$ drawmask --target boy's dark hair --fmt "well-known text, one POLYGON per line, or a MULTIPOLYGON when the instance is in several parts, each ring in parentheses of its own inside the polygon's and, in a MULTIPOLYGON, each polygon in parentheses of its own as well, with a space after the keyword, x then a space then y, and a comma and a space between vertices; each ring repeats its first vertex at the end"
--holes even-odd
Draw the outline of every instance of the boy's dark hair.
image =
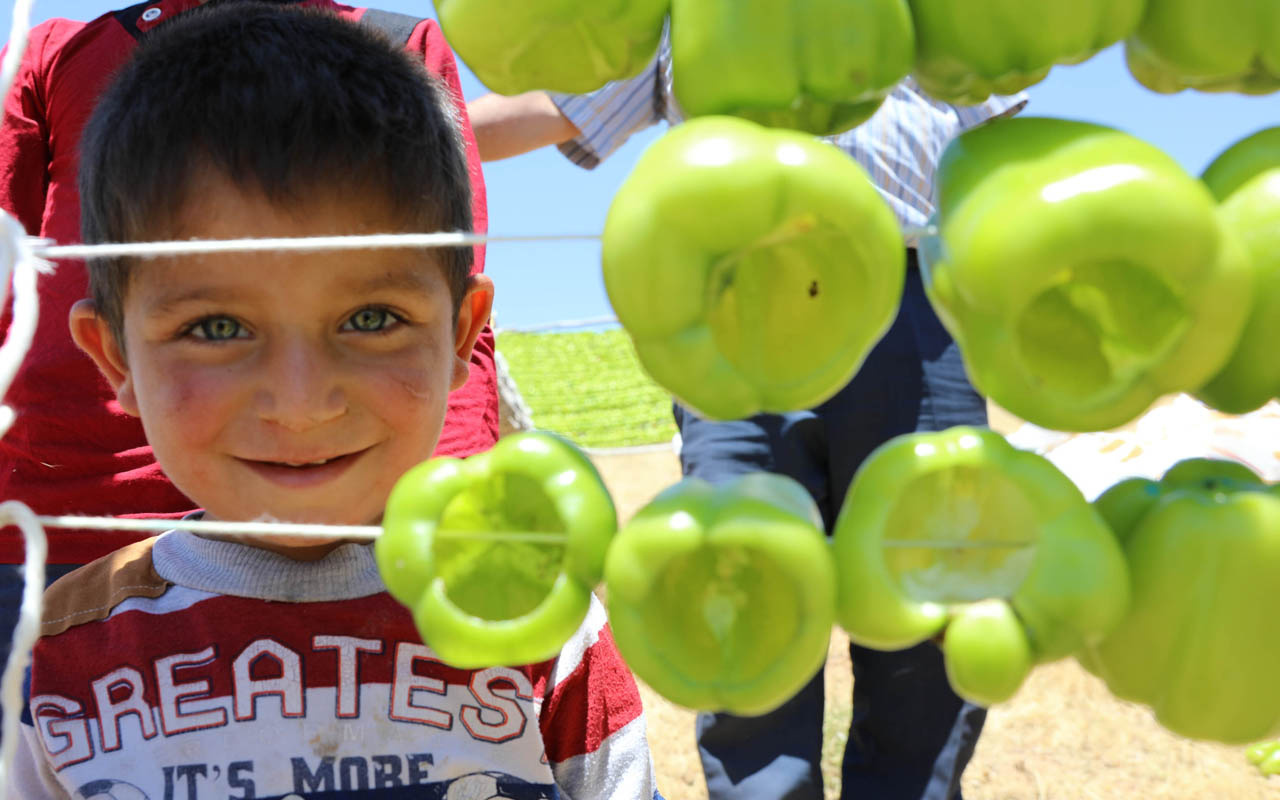
MULTIPOLYGON (((255 2, 210 3, 176 17, 149 33, 103 94, 83 133, 79 182, 85 243, 145 241, 183 206, 192 181, 209 169, 283 207, 317 191, 383 200, 409 231, 470 231, 472 223, 469 174, 457 118, 446 87, 381 35, 329 13, 255 2)), ((100 258, 89 261, 90 292, 97 308, 119 341, 123 341, 123 304, 132 259, 100 258)), ((470 246, 436 250, 448 279, 456 311, 465 289, 473 258, 470 246)))

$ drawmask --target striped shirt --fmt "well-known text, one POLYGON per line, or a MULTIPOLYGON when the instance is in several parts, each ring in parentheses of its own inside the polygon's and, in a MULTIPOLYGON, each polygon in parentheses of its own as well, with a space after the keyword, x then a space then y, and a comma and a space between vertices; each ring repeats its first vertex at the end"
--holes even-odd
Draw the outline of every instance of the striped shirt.
MULTIPOLYGON (((978 106, 956 107, 936 100, 924 93, 910 76, 896 85, 877 112, 861 126, 826 139, 851 155, 868 174, 906 232, 924 226, 935 211, 934 172, 943 150, 956 135, 995 117, 1016 114, 1028 103, 1025 93, 1014 96, 993 96, 978 106)), ((615 82, 587 95, 550 95, 563 114, 581 130, 581 136, 559 146, 562 153, 581 168, 592 169, 621 146, 636 132, 663 121, 673 125, 685 119, 672 90, 670 37, 664 36, 656 59, 635 78, 615 82)), ((915 236, 907 235, 907 246, 915 246, 915 236)))
POLYGON ((10 797, 194 798, 199 797, 341 797, 345 800, 508 797, 517 800, 658 800, 638 689, 614 645, 603 607, 593 600, 585 621, 553 660, 535 664, 474 670, 449 667, 421 642, 409 611, 386 594, 370 546, 346 543, 318 561, 299 562, 266 550, 177 531, 123 548, 61 580, 47 592, 42 635, 34 650, 14 768, 9 777, 10 797))

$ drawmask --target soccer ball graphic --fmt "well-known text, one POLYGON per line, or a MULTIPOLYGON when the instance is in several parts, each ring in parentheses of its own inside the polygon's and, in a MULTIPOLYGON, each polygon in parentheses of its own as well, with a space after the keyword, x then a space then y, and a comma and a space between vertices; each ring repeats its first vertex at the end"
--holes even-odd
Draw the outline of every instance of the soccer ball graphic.
POLYGON ((110 779, 101 779, 88 782, 78 788, 75 796, 81 800, 149 800, 148 796, 137 787, 127 782, 110 779))
POLYGON ((477 772, 458 777, 448 784, 442 800, 537 800, 545 796, 536 786, 499 772, 477 772), (531 789, 534 794, 528 794, 531 789))

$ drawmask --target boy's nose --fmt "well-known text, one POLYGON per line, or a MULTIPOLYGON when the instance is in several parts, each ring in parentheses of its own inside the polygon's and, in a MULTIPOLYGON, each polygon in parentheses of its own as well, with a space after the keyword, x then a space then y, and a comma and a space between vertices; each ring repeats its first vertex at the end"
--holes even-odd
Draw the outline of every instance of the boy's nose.
POLYGON ((301 339, 277 342, 268 355, 268 363, 263 371, 257 404, 260 416, 289 430, 302 431, 335 419, 346 413, 348 407, 346 394, 342 387, 340 366, 334 354, 322 345, 301 339))

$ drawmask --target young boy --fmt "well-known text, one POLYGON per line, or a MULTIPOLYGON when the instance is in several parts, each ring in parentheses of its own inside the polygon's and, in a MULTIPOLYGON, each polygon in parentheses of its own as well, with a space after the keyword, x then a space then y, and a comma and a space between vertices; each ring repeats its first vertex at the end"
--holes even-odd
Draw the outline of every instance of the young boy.
MULTIPOLYGON (((66 320, 73 304, 87 295, 87 271, 83 262, 63 260, 56 271, 40 278, 39 321, 28 355, 3 401, 17 416, 0 443, 0 498, 21 500, 40 514, 67 514, 181 517, 196 508, 158 467, 139 420, 121 411, 108 384, 70 338, 66 320)), ((0 205, 32 235, 64 243, 80 242, 79 141, 95 102, 119 67, 154 29, 201 6, 206 0, 115 0, 123 5, 86 22, 54 18, 33 27, 12 88, 4 99, 4 120, 0 127, 0 205)), ((465 113, 456 61, 435 20, 342 4, 329 0, 276 0, 284 4, 326 9, 356 25, 381 30, 451 89, 451 98, 461 117, 471 173, 473 228, 481 233, 486 229, 487 211, 480 159, 465 113)), ((499 435, 499 408, 492 328, 486 326, 472 350, 469 381, 451 396, 436 455, 464 456, 490 449, 499 435)), ((63 531, 49 540, 48 581, 147 535, 128 531, 63 531)), ((6 659, 22 593, 23 542, 16 528, 0 528, 0 664, 6 659)), ((115 5, 107 2, 61 3, 67 11, 115 5)), ((485 247, 476 246, 472 272, 484 272, 485 247)), ((0 312, 0 340, 8 333, 9 313, 0 312)))
MULTIPOLYGON (((9 786, 14 797, 212 798, 317 797, 552 798, 656 798, 638 693, 616 651, 598 605, 558 658, 541 664, 470 671, 446 667, 421 643, 408 613, 385 593, 367 544, 275 537, 227 541, 177 531, 118 551, 72 574, 49 590, 42 638, 34 649, 20 749, 9 786)), ((122 409, 139 416, 160 464, 178 487, 206 510, 204 519, 373 524, 399 474, 434 452, 449 392, 467 379, 469 353, 491 309, 492 283, 470 272, 470 248, 225 254, 90 262, 91 295, 71 312, 72 335, 113 385, 122 409)), ((389 43, 332 15, 240 2, 193 11, 151 34, 104 95, 82 141, 81 190, 86 242, 306 236, 471 229, 468 174, 455 121, 438 84, 389 43)))

